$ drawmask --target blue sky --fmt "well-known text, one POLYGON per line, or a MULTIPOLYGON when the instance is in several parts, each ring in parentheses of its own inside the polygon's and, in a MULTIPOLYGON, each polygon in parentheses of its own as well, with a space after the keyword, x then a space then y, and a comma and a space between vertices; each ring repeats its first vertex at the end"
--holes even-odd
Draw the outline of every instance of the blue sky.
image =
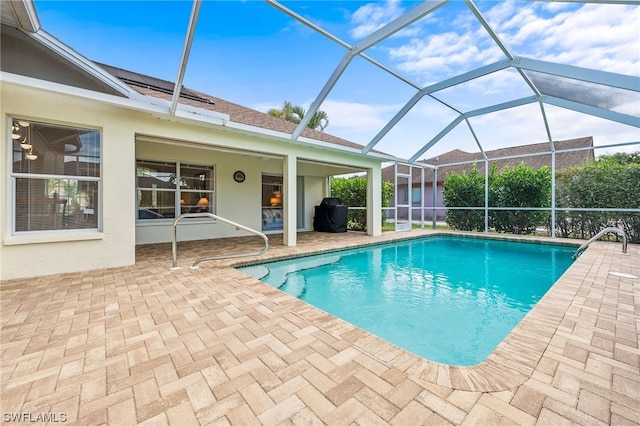
MULTIPOLYGON (((188 87, 262 111, 281 105, 286 100, 308 108, 347 50, 262 1, 203 1, 202 6, 184 84, 188 87)), ((640 77, 640 6, 510 1, 479 1, 475 3, 514 55, 631 75, 640 77)), ((176 76, 192 5, 191 1, 35 1, 42 28, 89 59, 172 81, 176 76)), ((453 1, 365 52, 369 56, 422 87, 505 58, 462 1, 453 1)), ((354 59, 321 107, 331 120, 326 132, 366 145, 415 93, 416 89, 361 58, 354 59)), ((285 1, 281 3, 351 45, 419 3, 395 1, 285 1)), ((547 137, 537 103, 469 120, 485 149, 547 141, 547 137)), ((405 158, 411 156, 457 116, 454 112, 433 99, 425 98, 377 145, 377 149, 405 158)), ((514 70, 506 70, 436 94, 440 99, 464 112, 532 94, 514 70)), ((593 136, 597 145, 640 141, 639 129, 548 106, 546 110, 554 139, 593 136)), ((425 154, 425 158, 457 148, 469 151, 479 150, 467 126, 462 124, 425 154)), ((640 116, 639 103, 618 106, 620 111, 640 116)))

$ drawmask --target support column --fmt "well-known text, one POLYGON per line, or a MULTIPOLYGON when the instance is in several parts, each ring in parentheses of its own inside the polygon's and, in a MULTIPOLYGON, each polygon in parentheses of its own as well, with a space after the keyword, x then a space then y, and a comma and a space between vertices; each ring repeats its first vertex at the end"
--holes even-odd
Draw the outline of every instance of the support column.
POLYGON ((294 155, 286 155, 283 161, 283 244, 286 246, 296 246, 297 242, 297 203, 296 199, 297 195, 297 157, 294 155))
POLYGON ((436 209, 438 200, 438 187, 437 183, 438 181, 438 177, 437 168, 433 168, 432 185, 432 204, 433 208, 432 213, 432 229, 437 229, 437 215, 440 210, 436 209))
POLYGON ((367 198, 366 202, 367 212, 367 234, 373 236, 378 236, 382 234, 382 194, 381 173, 380 166, 367 170, 367 198))
POLYGON ((551 166, 552 179, 551 182, 551 219, 551 223, 550 228, 552 238, 556 238, 556 153, 554 149, 551 154, 552 163, 551 166))

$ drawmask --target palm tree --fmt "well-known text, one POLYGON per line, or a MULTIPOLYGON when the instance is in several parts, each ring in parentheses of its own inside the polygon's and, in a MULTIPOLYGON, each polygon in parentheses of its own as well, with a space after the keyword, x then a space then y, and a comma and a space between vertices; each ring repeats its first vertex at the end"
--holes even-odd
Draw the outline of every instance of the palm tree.
MULTIPOLYGON (((299 106, 295 105, 288 101, 285 101, 281 109, 273 108, 268 110, 267 114, 298 124, 302 121, 306 113, 305 109, 299 106)), ((321 110, 317 110, 311 117, 306 127, 323 131, 329 124, 327 113, 321 110)))

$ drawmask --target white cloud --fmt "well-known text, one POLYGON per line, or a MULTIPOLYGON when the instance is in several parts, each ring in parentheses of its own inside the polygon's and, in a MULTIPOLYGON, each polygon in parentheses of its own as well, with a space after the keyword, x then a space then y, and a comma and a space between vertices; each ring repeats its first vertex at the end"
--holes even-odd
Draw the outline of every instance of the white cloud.
POLYGON ((404 13, 404 9, 400 5, 400 0, 388 0, 384 2, 369 3, 359 8, 351 17, 351 21, 354 26, 350 31, 350 35, 356 39, 362 39, 404 13))
POLYGON ((638 44, 640 37, 640 8, 631 6, 596 4, 587 4, 575 10, 564 11, 569 6, 562 8, 551 8, 546 5, 515 6, 514 2, 504 2, 492 8, 487 14, 487 19, 500 35, 504 42, 517 54, 543 60, 632 75, 640 75, 640 51, 638 44), (562 11, 553 16, 546 16, 549 10, 562 11))
MULTIPOLYGON (((542 60, 631 75, 640 75, 640 7, 598 4, 550 4, 542 2, 525 3, 512 1, 495 2, 484 14, 501 39, 513 54, 542 60)), ((443 32, 432 32, 437 26, 429 26, 430 31, 408 38, 400 47, 387 49, 388 58, 395 67, 426 85, 502 59, 503 54, 479 24, 470 25, 471 20, 457 15, 443 32)), ((474 119, 486 149, 504 146, 545 141, 547 137, 537 103, 527 108, 514 108, 474 119)), ((591 136, 612 143, 640 140, 640 132, 636 129, 570 111, 554 108, 553 112, 552 137, 558 139, 591 136)), ((509 100, 530 92, 516 73, 496 73, 460 86, 450 91, 447 101, 463 107, 490 101, 492 96, 509 100)), ((425 143, 424 134, 435 134, 443 128, 431 129, 440 125, 439 120, 423 120, 404 127, 402 122, 383 139, 379 146, 395 148, 393 153, 402 156, 416 150, 425 143)), ((632 105, 625 108, 628 113, 637 114, 632 105)), ((436 146, 440 148, 445 145, 439 142, 436 146)))
MULTIPOLYGON (((640 38, 640 8, 631 6, 588 4, 576 9, 574 5, 551 6, 538 3, 524 4, 520 2, 505 1, 498 3, 484 13, 489 22, 512 53, 543 60, 632 75, 640 75, 640 50, 637 45, 640 38)), ((473 27, 466 14, 456 18, 446 31, 437 33, 424 33, 408 40, 400 47, 388 50, 389 59, 403 72, 421 77, 424 83, 442 79, 500 59, 504 57, 497 46, 477 23, 473 27)))
POLYGON ((410 74, 419 76, 423 84, 427 84, 460 74, 465 71, 469 71, 477 66, 492 62, 504 57, 496 46, 487 46, 475 43, 476 35, 470 32, 462 35, 455 32, 447 32, 440 34, 432 35, 426 39, 414 38, 399 48, 390 50, 389 55, 390 59, 398 64, 399 69, 410 74))
POLYGON ((384 127, 389 120, 402 106, 400 105, 382 105, 366 104, 341 100, 327 100, 322 104, 321 109, 326 112, 329 118, 329 125, 326 130, 333 135, 341 137, 366 146, 372 138, 384 127))
MULTIPOLYGON (((589 4, 580 7, 575 4, 551 4, 544 2, 528 2, 502 1, 488 4, 490 8, 482 12, 513 54, 548 61, 640 76, 640 8, 615 5, 589 4)), ((504 54, 470 14, 450 15, 439 12, 395 35, 393 42, 377 46, 378 51, 387 54, 387 61, 382 61, 425 86, 504 58, 504 54)), ((472 118, 471 122, 485 150, 509 146, 547 141, 547 135, 538 103, 472 118)), ((365 145, 374 137, 403 106, 384 104, 384 85, 375 88, 383 100, 370 103, 352 102, 346 97, 336 100, 327 99, 321 107, 330 117, 329 133, 365 145)), ((409 158, 450 123, 455 113, 439 105, 441 110, 425 107, 421 102, 391 130, 375 148, 403 158, 409 158)), ((514 69, 509 72, 497 72, 440 93, 449 104, 466 111, 533 94, 514 69)), ((593 135, 597 144, 627 142, 640 140, 640 132, 636 129, 559 108, 544 106, 550 121, 551 136, 555 139, 566 139, 593 135)), ((352 29, 349 35, 359 39, 367 36, 403 13, 399 1, 366 4, 351 16, 352 29)), ((476 150, 477 146, 465 123, 461 123, 458 127, 434 146, 423 158, 454 149, 476 150)))

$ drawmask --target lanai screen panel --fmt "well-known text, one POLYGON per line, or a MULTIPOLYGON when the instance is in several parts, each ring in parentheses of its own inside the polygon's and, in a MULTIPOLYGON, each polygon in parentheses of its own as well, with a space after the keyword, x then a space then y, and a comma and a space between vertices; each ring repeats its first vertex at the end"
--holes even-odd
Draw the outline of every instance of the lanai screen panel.
POLYGON ((525 72, 531 79, 536 86, 543 94, 604 109, 632 115, 640 117, 640 92, 636 92, 629 90, 553 75, 532 71, 525 72))

